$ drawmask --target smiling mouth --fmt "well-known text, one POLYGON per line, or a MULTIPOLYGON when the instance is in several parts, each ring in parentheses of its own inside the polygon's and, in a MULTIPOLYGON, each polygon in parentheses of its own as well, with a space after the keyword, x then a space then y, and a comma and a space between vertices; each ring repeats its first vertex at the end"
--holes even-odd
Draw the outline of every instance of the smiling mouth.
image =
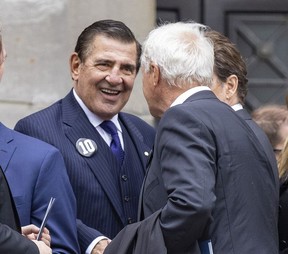
POLYGON ((107 89, 101 89, 102 93, 104 93, 108 95, 117 95, 121 92, 119 91, 107 89))

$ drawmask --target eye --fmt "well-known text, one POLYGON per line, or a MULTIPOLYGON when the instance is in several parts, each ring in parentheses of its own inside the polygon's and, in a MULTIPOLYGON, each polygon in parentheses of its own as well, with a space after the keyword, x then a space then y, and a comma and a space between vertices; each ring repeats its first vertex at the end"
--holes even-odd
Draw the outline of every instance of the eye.
POLYGON ((97 68, 102 71, 105 71, 109 69, 111 65, 110 63, 106 62, 100 62, 95 64, 96 68, 97 68))
POLYGON ((128 65, 123 65, 122 68, 123 73, 127 75, 131 75, 135 73, 135 67, 133 65, 127 64, 128 65))

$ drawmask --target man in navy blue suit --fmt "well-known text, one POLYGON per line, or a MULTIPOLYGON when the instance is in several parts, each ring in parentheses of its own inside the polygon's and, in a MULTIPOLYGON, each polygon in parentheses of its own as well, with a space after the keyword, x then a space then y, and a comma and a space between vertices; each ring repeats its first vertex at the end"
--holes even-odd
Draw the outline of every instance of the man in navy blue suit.
MULTIPOLYGON (((56 199, 47 221, 46 227, 50 230, 50 234, 52 239, 51 246, 53 253, 60 253, 75 254, 79 253, 79 248, 77 236, 76 219, 76 200, 66 172, 64 160, 60 152, 54 147, 37 139, 30 137, 9 129, 0 122, 0 165, 5 175, 10 186, 12 195, 15 202, 21 225, 35 224, 40 227, 42 221, 48 204, 51 197, 56 199)), ((1 233, 0 253, 26 253, 24 245, 18 244, 19 238, 5 228, 1 233), (4 245, 5 241, 3 236, 7 236, 8 239, 14 239, 7 248, 4 245), (19 251, 14 248, 22 246, 19 251), (11 246, 11 251, 8 250, 11 246)), ((1 55, 0 80, 3 73, 4 63, 6 53, 0 36, 0 51, 1 55)), ((0 222, 5 224, 6 218, 10 213, 5 212, 4 208, 1 204, 0 214, 0 218, 4 218, 0 222)), ((27 249, 27 253, 33 253, 32 248, 27 249)), ((2 195, 0 202, 3 202, 2 195)))
MULTIPOLYGON (((30 254, 50 254, 52 251, 50 247, 51 238, 47 229, 45 228, 42 235, 41 241, 35 241, 35 234, 39 234, 39 228, 34 225, 29 225, 21 228, 19 218, 12 195, 8 183, 0 165, 0 253, 30 254)), ((2 77, 4 68, 4 63, 6 56, 6 52, 3 45, 2 41, 2 37, 0 33, 0 82, 2 77)))
POLYGON ((71 77, 74 82, 74 86, 67 96, 44 110, 35 113, 19 121, 15 126, 16 130, 43 140, 55 146, 62 152, 70 179, 77 201, 78 233, 81 251, 87 253, 102 253, 109 242, 124 226, 136 221, 139 195, 145 172, 147 159, 153 145, 155 132, 152 127, 139 118, 128 113, 120 112, 129 99, 140 64, 141 47, 129 28, 121 22, 112 20, 101 20, 85 28, 78 38, 75 49, 70 58, 71 77), (109 146, 113 146, 117 143, 122 157, 118 159, 109 146), (108 130, 112 125, 115 130, 113 136, 108 130), (108 121, 110 127, 106 128, 103 124, 104 121, 108 121))

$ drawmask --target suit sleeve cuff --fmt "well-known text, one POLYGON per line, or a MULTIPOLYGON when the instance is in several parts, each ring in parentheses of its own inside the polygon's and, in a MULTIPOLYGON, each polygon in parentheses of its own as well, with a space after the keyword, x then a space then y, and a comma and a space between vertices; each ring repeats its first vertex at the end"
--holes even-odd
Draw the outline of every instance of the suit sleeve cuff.
POLYGON ((85 254, 91 254, 93 249, 98 243, 99 242, 104 239, 110 239, 104 236, 100 236, 98 237, 91 242, 91 243, 86 250, 85 254))

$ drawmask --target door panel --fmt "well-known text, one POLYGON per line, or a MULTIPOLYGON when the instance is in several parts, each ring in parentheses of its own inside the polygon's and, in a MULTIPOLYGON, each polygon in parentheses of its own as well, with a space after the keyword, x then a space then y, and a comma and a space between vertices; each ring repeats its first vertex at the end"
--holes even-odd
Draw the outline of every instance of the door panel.
POLYGON ((253 15, 245 13, 230 13, 227 19, 229 25, 227 33, 231 40, 236 44, 246 61, 248 69, 249 91, 247 98, 247 105, 251 110, 264 104, 273 103, 285 104, 285 94, 287 94, 288 84, 288 25, 287 21, 288 15, 277 13, 254 13, 253 15))
POLYGON ((200 0, 157 0, 157 21, 158 25, 162 21, 169 21, 173 22, 182 20, 193 20, 197 22, 201 22, 201 12, 202 6, 201 8, 202 1, 200 0))
POLYGON ((182 0, 157 0, 157 19, 164 21, 175 21, 191 19, 205 24, 229 37, 239 50, 246 61, 248 72, 248 94, 246 100, 246 105, 248 110, 252 110, 264 104, 272 103, 285 104, 285 97, 288 93, 288 0, 200 0, 196 1, 192 0, 188 1, 182 0))

